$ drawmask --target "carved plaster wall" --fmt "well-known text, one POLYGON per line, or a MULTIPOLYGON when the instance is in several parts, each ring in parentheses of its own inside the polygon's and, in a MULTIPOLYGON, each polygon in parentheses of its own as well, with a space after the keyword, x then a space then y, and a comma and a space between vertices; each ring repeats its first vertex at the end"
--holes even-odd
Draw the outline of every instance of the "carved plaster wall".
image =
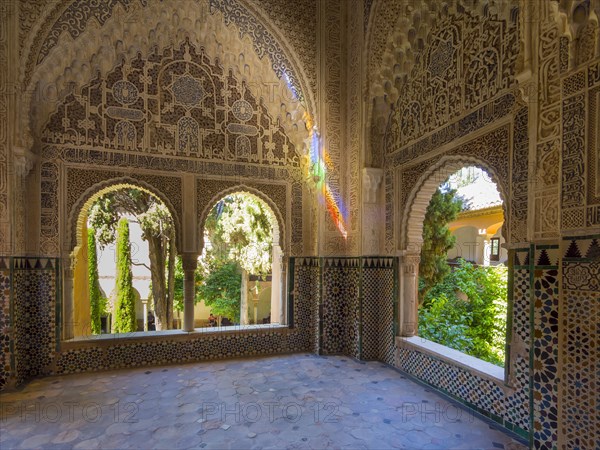
POLYGON ((8 112, 10 106, 11 94, 11 84, 9 80, 10 36, 10 24, 11 18, 14 18, 14 5, 9 2, 1 15, 0 13, 0 80, 3 82, 0 90, 0 253, 7 254, 11 252, 11 244, 12 238, 10 229, 11 221, 11 216, 9 199, 10 193, 10 184, 9 169, 11 162, 10 145, 9 136, 11 131, 8 112))
POLYGON ((280 125, 271 118, 264 103, 255 97, 245 82, 241 82, 206 55, 203 49, 197 50, 187 39, 181 44, 121 63, 103 77, 99 76, 80 89, 80 94, 69 94, 50 118, 42 135, 41 250, 47 255, 73 250, 77 234, 74 228, 81 207, 95 191, 107 186, 107 182, 122 183, 125 176, 143 186, 151 187, 171 206, 177 224, 181 221, 189 194, 184 194, 182 186, 182 172, 219 176, 223 186, 234 180, 271 180, 283 184, 283 193, 272 199, 284 213, 293 205, 296 233, 295 251, 301 251, 302 217, 296 210, 302 208, 302 190, 292 189, 292 183, 301 181, 300 152, 291 142, 280 125))
POLYGON ((31 39, 30 52, 22 57, 28 62, 22 65, 21 79, 25 97, 22 108, 23 129, 27 130, 31 125, 34 133, 39 132, 47 115, 65 95, 96 75, 98 71, 104 75, 123 59, 131 59, 139 53, 146 54, 156 51, 161 52, 165 47, 186 37, 197 47, 201 46, 227 70, 233 70, 234 74, 248 82, 255 95, 263 98, 273 117, 279 118, 297 144, 305 137, 306 130, 301 122, 306 111, 312 113, 312 93, 306 85, 303 69, 295 60, 295 54, 286 45, 285 39, 278 40, 266 26, 242 5, 213 0, 163 2, 142 0, 129 2, 114 0, 105 4, 99 9, 85 9, 83 14, 78 14, 79 2, 54 9, 31 39), (29 118, 30 104, 33 109, 31 124, 29 118))
MULTIPOLYGON (((367 115, 367 122, 375 130, 368 132, 374 160, 379 161, 378 152, 383 151, 383 146, 379 143, 378 134, 374 132, 383 118, 386 122, 390 106, 395 104, 408 86, 409 80, 414 80, 413 71, 423 64, 423 50, 436 39, 430 30, 442 29, 441 22, 448 21, 451 16, 467 11, 481 23, 495 20, 509 24, 519 15, 515 4, 507 0, 490 2, 486 1, 473 2, 458 0, 443 2, 429 0, 409 1, 395 1, 375 0, 370 8, 370 26, 367 31, 366 40, 367 69, 369 100, 367 115)), ((510 46, 518 45, 518 36, 514 34, 514 27, 508 25, 503 27, 502 32, 512 36, 501 41, 496 39, 496 48, 507 58, 505 66, 510 66, 517 53, 513 50, 502 53, 497 44, 510 46)), ((444 58, 446 41, 441 35, 440 46, 432 46, 431 51, 441 54, 440 62, 453 58, 448 51, 448 58, 444 58)), ((476 65, 477 56, 485 58, 483 53, 476 55, 472 62, 476 65)), ((471 49, 478 45, 475 39, 471 39, 471 49)), ((454 107, 461 108, 462 102, 457 105, 448 105, 445 109, 454 107)), ((488 32, 492 31, 493 25, 488 23, 488 32)), ((459 30, 456 38, 462 39, 462 34, 459 30)), ((470 70, 479 71, 473 66, 470 70)), ((469 70, 465 63, 464 69, 469 70)), ((465 53, 468 57, 468 47, 465 53)), ((440 79, 445 75, 440 73, 440 79)), ((440 113, 445 112, 440 107, 440 113)))

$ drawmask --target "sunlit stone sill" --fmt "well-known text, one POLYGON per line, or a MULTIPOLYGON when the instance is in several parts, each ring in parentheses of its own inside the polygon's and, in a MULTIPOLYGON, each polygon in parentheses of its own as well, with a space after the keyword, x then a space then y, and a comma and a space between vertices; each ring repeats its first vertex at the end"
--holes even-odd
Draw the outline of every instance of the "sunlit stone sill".
POLYGON ((396 337, 396 347, 403 348, 413 351, 417 351, 435 358, 451 365, 457 366, 473 374, 501 385, 505 385, 505 369, 477 358, 440 344, 430 341, 418 336, 411 337, 396 337))
POLYGON ((134 341, 161 340, 181 340, 197 338, 205 336, 210 337, 217 337, 225 334, 244 334, 253 332, 266 333, 273 332, 282 333, 291 329, 286 325, 276 324, 260 324, 258 325, 238 325, 218 327, 209 327, 197 328, 190 332, 187 332, 179 329, 159 331, 138 332, 111 334, 94 335, 78 337, 68 340, 63 340, 61 343, 63 348, 72 346, 75 347, 87 344, 95 345, 102 344, 114 344, 134 341))

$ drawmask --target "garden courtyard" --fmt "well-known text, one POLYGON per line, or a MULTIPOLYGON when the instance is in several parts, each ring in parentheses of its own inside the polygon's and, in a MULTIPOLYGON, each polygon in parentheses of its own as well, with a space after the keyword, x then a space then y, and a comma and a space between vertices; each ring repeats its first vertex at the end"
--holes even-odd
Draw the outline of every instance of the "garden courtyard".
POLYGON ((210 362, 51 377, 33 381, 20 391, 1 394, 2 420, 0 448, 91 449, 146 449, 213 448, 217 449, 280 448, 299 449, 310 448, 497 449, 522 449, 526 447, 468 411, 443 398, 379 362, 360 362, 344 356, 323 357, 312 354, 295 354, 285 356, 210 362))

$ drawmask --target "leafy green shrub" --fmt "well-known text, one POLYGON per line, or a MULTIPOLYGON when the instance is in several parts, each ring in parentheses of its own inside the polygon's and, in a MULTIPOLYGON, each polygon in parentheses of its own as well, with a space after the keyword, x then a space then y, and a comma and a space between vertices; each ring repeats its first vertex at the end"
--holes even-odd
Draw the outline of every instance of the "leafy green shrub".
POLYGON ((507 304, 507 268, 503 266, 476 266, 461 259, 458 267, 452 271, 439 283, 429 290, 419 311, 419 335, 423 337, 492 363, 503 366, 505 353, 507 304))
POLYGON ((218 316, 227 317, 235 323, 239 323, 240 317, 241 288, 242 280, 240 268, 236 262, 227 262, 225 263, 220 263, 211 269, 204 283, 198 289, 198 294, 211 309, 212 313, 218 316))

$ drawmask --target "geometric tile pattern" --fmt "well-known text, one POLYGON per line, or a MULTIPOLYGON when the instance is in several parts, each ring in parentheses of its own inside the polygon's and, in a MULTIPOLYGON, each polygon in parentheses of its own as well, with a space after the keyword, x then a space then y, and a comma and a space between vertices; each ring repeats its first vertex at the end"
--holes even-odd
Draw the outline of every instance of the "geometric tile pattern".
POLYGON ((421 380, 450 396, 456 398, 468 406, 495 420, 505 427, 517 432, 527 437, 529 426, 528 361, 524 358, 520 358, 516 364, 517 380, 513 391, 508 396, 497 383, 477 376, 460 367, 445 362, 423 353, 400 347, 397 351, 397 362, 400 369, 421 380))
POLYGON ((15 358, 15 380, 17 385, 37 376, 48 374, 54 357, 56 346, 56 301, 58 289, 58 268, 56 259, 46 258, 12 258, 13 267, 12 276, 13 306, 15 330, 14 338, 15 358))
POLYGON ((563 431, 568 449, 600 448, 600 435, 598 428, 600 423, 599 380, 600 361, 598 343, 598 338, 600 330, 600 293, 580 292, 567 292, 564 297, 565 303, 564 309, 565 341, 563 345, 563 370, 564 376, 562 397, 563 401, 562 410, 562 417, 563 431))
POLYGON ((325 354, 345 354, 359 359, 378 360, 391 364, 393 360, 395 328, 395 258, 385 257, 325 258, 323 262, 322 277, 323 281, 322 304, 320 311, 321 335, 319 351, 325 354))
POLYGON ((296 289, 298 294, 293 296, 292 310, 294 318, 294 322, 293 327, 297 330, 293 338, 294 345, 298 348, 304 348, 308 350, 314 347, 315 343, 314 339, 315 335, 311 332, 314 328, 315 318, 317 307, 319 289, 318 268, 315 263, 318 259, 314 258, 310 260, 306 259, 307 265, 297 264, 294 268, 293 276, 296 289))
POLYGON ((239 357, 308 351, 308 339, 306 339, 306 330, 298 330, 291 332, 284 330, 262 330, 258 332, 239 332, 223 333, 218 336, 203 337, 194 339, 184 336, 180 339, 163 337, 160 341, 146 339, 130 343, 117 343, 108 346, 92 345, 61 352, 57 357, 55 374, 69 373, 144 366, 149 364, 156 365, 239 357))
POLYGON ((12 339, 11 333, 10 296, 11 287, 10 278, 10 258, 0 258, 0 391, 4 388, 11 376, 11 361, 12 351, 11 353, 12 339))
POLYGON ((600 433, 598 426, 600 419, 600 292, 598 285, 600 281, 600 236, 565 239, 562 243, 561 252, 563 256, 561 268, 561 274, 563 282, 563 301, 561 312, 562 322, 564 329, 561 350, 562 371, 564 375, 561 391, 561 433, 564 437, 566 449, 600 448, 600 433))
POLYGON ((514 269, 513 296, 513 314, 512 333, 519 337, 525 348, 525 355, 529 356, 530 336, 530 304, 529 300, 530 294, 530 269, 514 269))
MULTIPOLYGON (((375 360, 379 359, 379 344, 380 340, 379 331, 379 326, 380 322, 393 322, 393 318, 381 317, 380 302, 379 294, 380 280, 379 272, 377 269, 363 268, 362 284, 363 296, 361 300, 361 318, 362 322, 361 333, 361 359, 368 360, 375 360)), ((392 298, 391 295, 387 300, 391 302, 392 298)))
POLYGON ((558 429, 558 390, 559 376, 558 372, 559 308, 559 295, 558 260, 559 252, 558 245, 540 245, 535 247, 533 286, 534 309, 533 316, 533 365, 532 369, 533 387, 533 440, 535 448, 543 448, 552 449, 557 447, 558 429))
POLYGON ((57 288, 56 263, 55 259, 20 258, 15 260, 12 275, 14 294, 16 333, 15 337, 17 384, 32 377, 49 373, 68 373, 142 366, 152 361, 153 365, 241 356, 248 356, 307 351, 320 351, 324 353, 341 353, 360 358, 361 331, 363 327, 360 321, 361 276, 363 268, 373 279, 366 285, 365 296, 371 300, 377 299, 379 307, 368 314, 379 319, 374 322, 377 331, 367 330, 371 336, 377 336, 374 359, 390 360, 393 353, 395 272, 393 258, 331 258, 325 260, 317 258, 290 258, 290 268, 293 273, 292 298, 292 329, 233 332, 192 339, 188 336, 177 336, 125 341, 86 342, 75 348, 71 346, 55 353, 56 345, 55 313, 57 288))
POLYGON ((401 347, 396 350, 397 360, 397 367, 449 395, 525 437, 529 436, 530 424, 529 346, 530 326, 530 269, 525 263, 529 264, 529 250, 515 250, 512 295, 512 332, 517 335, 523 346, 510 350, 515 352, 511 357, 511 374, 510 379, 511 389, 506 391, 496 383, 478 376, 464 369, 420 352, 401 347))
POLYGON ((395 279, 396 269, 395 258, 363 258, 362 266, 361 289, 361 359, 368 360, 379 360, 388 364, 392 365, 394 361, 394 349, 396 306, 395 279))
MULTIPOLYGON (((290 291, 290 295, 294 296, 294 301, 296 305, 294 311, 304 311, 304 322, 298 325, 309 330, 306 338, 309 340, 308 349, 318 354, 319 342, 319 323, 318 316, 320 297, 320 262, 319 258, 290 258, 290 267, 293 267, 293 285, 289 287, 290 291)), ((294 316, 293 321, 295 327, 297 325, 298 319, 294 316)))
POLYGON ((397 258, 390 258, 381 262, 386 266, 378 268, 379 290, 379 330, 379 360, 391 365, 394 363, 395 343, 395 339, 397 327, 398 308, 397 304, 398 300, 397 291, 397 272, 398 262, 397 258))
POLYGON ((321 350, 324 354, 343 354, 358 356, 358 330, 356 329, 358 309, 360 266, 360 258, 325 258, 323 266, 323 288, 321 316, 322 327, 321 350))

